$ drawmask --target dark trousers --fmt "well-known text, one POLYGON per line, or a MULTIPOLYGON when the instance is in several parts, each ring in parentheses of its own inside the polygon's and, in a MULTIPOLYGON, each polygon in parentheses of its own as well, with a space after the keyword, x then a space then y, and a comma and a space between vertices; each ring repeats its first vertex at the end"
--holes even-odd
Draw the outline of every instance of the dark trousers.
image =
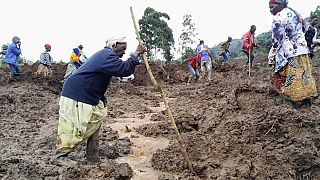
POLYGON ((17 65, 9 64, 10 76, 11 77, 18 75, 20 75, 20 70, 19 65, 17 65))
MULTIPOLYGON (((250 60, 251 66, 254 59, 254 56, 252 52, 250 54, 250 60)), ((249 63, 249 52, 242 50, 246 55, 248 60, 247 63, 249 63)))

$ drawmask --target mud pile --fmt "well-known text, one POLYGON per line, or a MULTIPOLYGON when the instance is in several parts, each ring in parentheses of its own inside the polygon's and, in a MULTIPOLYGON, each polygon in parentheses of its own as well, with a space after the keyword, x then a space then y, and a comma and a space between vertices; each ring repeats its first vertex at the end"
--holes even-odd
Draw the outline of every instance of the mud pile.
MULTIPOLYGON (((186 82, 188 78, 188 72, 187 65, 178 65, 174 64, 166 65, 162 66, 158 64, 150 63, 150 67, 154 76, 158 82, 158 83, 165 84, 175 84, 179 83, 186 82)), ((152 83, 148 76, 147 69, 146 71, 146 67, 143 62, 141 65, 137 66, 137 68, 135 74, 136 78, 133 80, 132 84, 136 86, 143 86, 152 85, 152 83)))
MULTIPOLYGON (((320 102, 317 98, 310 109, 294 109, 280 101, 271 84, 271 72, 264 59, 256 59, 249 78, 245 60, 232 60, 226 67, 214 62, 213 80, 209 83, 203 80, 186 85, 188 71, 186 65, 167 65, 162 67, 151 63, 151 68, 157 81, 161 83, 165 92, 169 98, 169 103, 191 160, 196 171, 196 175, 190 173, 180 151, 173 131, 166 117, 166 111, 156 112, 150 107, 157 107, 161 101, 161 97, 151 84, 144 65, 137 66, 135 80, 130 83, 118 83, 114 80, 107 93, 108 97, 108 116, 101 130, 100 155, 103 162, 99 165, 90 165, 85 163, 85 145, 79 147, 76 151, 71 153, 68 161, 57 162, 52 160, 55 148, 58 118, 58 105, 59 95, 66 66, 59 64, 53 66, 54 75, 50 78, 37 77, 34 73, 38 65, 28 66, 22 66, 23 75, 9 82, 6 79, 6 70, 1 70, 0 93, 0 178, 7 179, 43 179, 47 178, 78 179, 129 179, 135 177, 131 166, 125 163, 118 163, 114 160, 121 156, 126 156, 132 152, 130 138, 124 137, 119 137, 118 132, 111 129, 108 124, 115 123, 118 119, 132 117, 143 117, 147 114, 154 113, 151 118, 152 124, 142 125, 135 130, 142 135, 158 138, 163 137, 170 139, 170 146, 153 154, 151 163, 153 168, 173 176, 161 175, 158 179, 193 179, 197 176, 201 179, 320 179, 320 160, 319 156, 320 148, 320 102)), ((320 91, 320 83, 319 54, 313 61, 315 78, 320 91)))
MULTIPOLYGON (((319 113, 320 109, 320 100, 316 100, 310 109, 294 109, 282 103, 274 92, 270 82, 270 72, 263 60, 258 60, 252 70, 252 77, 248 78, 248 70, 239 63, 235 62, 228 67, 230 71, 222 70, 217 67, 213 82, 205 85, 196 85, 195 89, 178 86, 170 87, 171 97, 179 98, 171 106, 179 128, 198 176, 204 179, 320 179, 320 160, 319 155, 320 145, 319 141, 320 129, 319 113)), ((155 136, 163 135, 173 140, 171 146, 154 154, 152 160, 153 167, 160 170, 176 173, 182 173, 181 178, 192 179, 187 173, 187 166, 179 151, 179 146, 174 138, 173 131, 162 122, 148 127, 141 127, 140 132, 146 135, 155 136)), ((316 81, 319 90, 319 74, 318 60, 314 59, 316 81)))
POLYGON ((88 165, 84 160, 85 147, 83 146, 77 149, 75 153, 70 153, 70 160, 66 161, 56 161, 52 160, 55 150, 58 119, 58 107, 59 95, 63 84, 62 80, 66 69, 66 65, 56 64, 53 67, 53 77, 40 77, 34 74, 37 68, 37 64, 30 66, 26 65, 22 66, 22 75, 13 79, 8 82, 7 71, 4 67, 2 71, 2 81, 0 87, 0 125, 1 129, 0 134, 0 179, 46 179, 44 178, 63 179, 86 179, 90 178, 99 179, 130 179, 133 175, 132 171, 128 164, 118 164, 113 159, 131 153, 130 140, 127 138, 119 138, 118 134, 110 128, 106 126, 102 127, 101 134, 101 145, 100 154, 103 163, 100 165, 88 165))

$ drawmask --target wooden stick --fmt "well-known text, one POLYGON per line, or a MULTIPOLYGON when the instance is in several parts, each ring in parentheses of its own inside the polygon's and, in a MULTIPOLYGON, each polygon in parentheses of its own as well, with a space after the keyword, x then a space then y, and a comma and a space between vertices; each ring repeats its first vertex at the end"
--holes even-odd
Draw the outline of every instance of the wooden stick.
POLYGON ((249 70, 248 68, 249 72, 249 78, 251 75, 251 50, 249 48, 249 56, 248 54, 249 60, 249 70))
POLYGON ((249 78, 251 75, 251 53, 253 49, 253 47, 254 43, 253 45, 254 38, 253 40, 254 36, 251 34, 250 46, 249 51, 249 57, 248 55, 249 59, 249 78))
MULTIPOLYGON (((146 67, 148 74, 153 84, 160 93, 163 101, 164 102, 167 113, 171 122, 171 124, 175 132, 177 140, 178 140, 180 147, 181 152, 183 156, 187 163, 188 167, 192 174, 193 172, 194 174, 194 170, 191 162, 188 155, 185 147, 182 141, 182 140, 181 136, 177 127, 173 116, 170 108, 169 107, 167 99, 160 84, 156 81, 151 70, 147 59, 145 54, 144 52, 143 57, 146 67)), ((139 42, 140 43, 142 42, 138 29, 137 24, 136 26, 135 18, 132 7, 130 7, 131 14, 135 30, 136 35, 139 42)))
POLYGON ((275 119, 271 127, 266 133, 265 135, 266 135, 272 130, 274 126, 277 121, 277 119, 275 119))

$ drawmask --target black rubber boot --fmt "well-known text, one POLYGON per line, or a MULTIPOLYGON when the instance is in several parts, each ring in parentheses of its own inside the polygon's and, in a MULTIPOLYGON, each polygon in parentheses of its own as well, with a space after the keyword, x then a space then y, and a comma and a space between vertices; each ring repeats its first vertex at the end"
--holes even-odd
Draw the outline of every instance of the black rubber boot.
POLYGON ((87 162, 96 163, 96 162, 100 162, 99 151, 99 128, 90 138, 89 137, 87 141, 86 152, 86 158, 87 162))

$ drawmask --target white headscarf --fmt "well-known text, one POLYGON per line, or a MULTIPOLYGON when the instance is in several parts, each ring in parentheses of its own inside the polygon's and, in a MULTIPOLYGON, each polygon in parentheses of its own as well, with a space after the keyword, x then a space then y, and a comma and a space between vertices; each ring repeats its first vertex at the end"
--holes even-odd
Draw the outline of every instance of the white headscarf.
POLYGON ((111 47, 117 43, 122 43, 126 42, 125 39, 125 37, 116 38, 112 37, 106 40, 106 47, 111 48, 113 48, 111 47))

